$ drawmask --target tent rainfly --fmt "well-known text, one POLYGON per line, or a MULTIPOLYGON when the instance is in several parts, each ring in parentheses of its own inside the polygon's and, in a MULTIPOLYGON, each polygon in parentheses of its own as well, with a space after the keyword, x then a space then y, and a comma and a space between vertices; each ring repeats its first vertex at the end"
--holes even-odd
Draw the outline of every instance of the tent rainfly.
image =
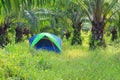
POLYGON ((46 50, 50 51, 54 51, 58 53, 62 51, 62 47, 61 42, 62 42, 60 38, 57 36, 53 34, 47 33, 41 33, 33 36, 29 39, 30 47, 30 48, 34 48, 33 47, 37 50, 43 49, 46 50))

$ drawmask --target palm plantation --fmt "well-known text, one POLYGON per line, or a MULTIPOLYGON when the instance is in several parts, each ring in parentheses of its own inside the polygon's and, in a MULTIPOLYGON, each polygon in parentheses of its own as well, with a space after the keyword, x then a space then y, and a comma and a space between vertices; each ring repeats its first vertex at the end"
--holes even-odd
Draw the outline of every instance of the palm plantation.
POLYGON ((120 41, 120 0, 0 0, 0 79, 3 80, 60 80, 120 80, 119 76, 120 64, 119 65, 120 57, 120 45, 119 47, 120 41), (28 39, 33 36, 43 32, 52 33, 58 36, 62 39, 62 52, 57 55, 53 52, 36 50, 34 49, 30 49, 30 45, 28 39))
POLYGON ((89 18, 91 22, 92 26, 91 35, 90 47, 95 47, 97 45, 103 45, 105 46, 104 34, 104 30, 107 22, 118 10, 119 9, 115 10, 114 8, 116 5, 118 1, 119 0, 112 0, 108 3, 107 1, 103 0, 93 0, 95 1, 91 0, 86 0, 82 3, 78 1, 80 5, 81 5, 83 9, 86 13, 86 14, 89 18), (112 11, 113 10, 115 11, 112 11))

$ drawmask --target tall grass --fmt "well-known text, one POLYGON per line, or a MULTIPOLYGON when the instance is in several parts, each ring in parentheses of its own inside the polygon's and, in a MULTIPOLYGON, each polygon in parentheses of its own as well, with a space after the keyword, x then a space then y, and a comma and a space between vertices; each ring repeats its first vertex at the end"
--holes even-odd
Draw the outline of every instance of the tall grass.
POLYGON ((63 45, 62 43, 63 48, 62 49, 62 53, 58 54, 54 53, 55 52, 42 51, 38 51, 34 50, 30 51, 29 49, 29 45, 28 41, 23 42, 21 43, 8 45, 5 49, 0 49, 0 80, 120 80, 120 49, 119 42, 117 43, 110 43, 105 49, 101 48, 97 48, 96 50, 92 51, 89 50, 87 45, 79 46, 80 45, 70 46, 70 45, 69 41, 65 40, 63 40, 63 45))

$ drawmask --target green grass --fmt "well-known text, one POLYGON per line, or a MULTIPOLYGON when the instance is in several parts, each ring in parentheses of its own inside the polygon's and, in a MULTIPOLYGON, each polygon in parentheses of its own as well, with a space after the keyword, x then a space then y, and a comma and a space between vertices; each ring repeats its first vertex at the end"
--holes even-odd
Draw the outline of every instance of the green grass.
POLYGON ((30 51, 29 49, 29 45, 28 41, 23 42, 21 43, 8 45, 5 49, 0 49, 0 80, 120 80, 120 49, 119 42, 115 43, 110 43, 105 49, 101 48, 98 48, 94 51, 90 51, 88 47, 88 45, 78 46, 70 46, 70 43, 65 40, 63 40, 63 48, 62 53, 58 54, 54 53, 55 52, 42 51, 38 51, 34 50, 30 51))

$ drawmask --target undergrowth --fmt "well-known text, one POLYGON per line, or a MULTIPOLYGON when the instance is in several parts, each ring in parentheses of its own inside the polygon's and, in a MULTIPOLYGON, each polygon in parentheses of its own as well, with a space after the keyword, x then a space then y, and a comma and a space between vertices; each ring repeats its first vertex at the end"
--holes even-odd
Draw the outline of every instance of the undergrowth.
POLYGON ((87 45, 79 46, 80 45, 70 46, 70 43, 67 41, 65 39, 62 45, 62 52, 58 54, 54 53, 55 52, 42 51, 38 51, 34 50, 30 51, 29 49, 29 45, 28 41, 16 44, 9 44, 6 48, 2 49, 0 49, 0 80, 120 80, 120 73, 119 75, 120 67, 120 48, 119 43, 113 43, 115 42, 108 44, 108 45, 105 49, 101 48, 97 48, 97 49, 93 51, 88 49, 87 45))

